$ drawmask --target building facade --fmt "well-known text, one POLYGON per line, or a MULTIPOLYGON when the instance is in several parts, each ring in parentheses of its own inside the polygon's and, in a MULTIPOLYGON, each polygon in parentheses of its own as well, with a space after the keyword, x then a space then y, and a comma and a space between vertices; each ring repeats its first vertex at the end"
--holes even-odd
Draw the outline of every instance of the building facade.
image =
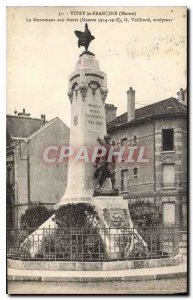
POLYGON ((46 123, 44 114, 41 119, 30 118, 30 115, 24 112, 14 116, 7 115, 7 120, 7 202, 7 219, 9 226, 19 226, 21 216, 27 208, 33 205, 42 204, 49 209, 53 208, 54 204, 58 203, 60 199, 63 195, 66 187, 67 177, 67 163, 65 162, 58 165, 57 160, 53 163, 47 163, 44 159, 43 154, 46 148, 53 145, 60 148, 63 145, 68 145, 69 141, 69 129, 58 117, 46 123))
POLYGON ((149 201, 157 204, 160 210, 162 217, 162 223, 166 225, 179 225, 182 229, 186 229, 187 223, 187 105, 187 94, 186 90, 181 89, 178 94, 178 99, 174 98, 166 99, 135 110, 135 92, 131 87, 127 94, 127 112, 116 118, 107 124, 108 133, 111 135, 112 140, 117 147, 122 146, 133 149, 133 157, 129 162, 123 158, 121 162, 116 165, 116 183, 117 187, 129 202, 140 200, 149 201), (135 160, 135 151, 139 151, 142 147, 144 158, 143 162, 139 162, 137 158, 135 160))

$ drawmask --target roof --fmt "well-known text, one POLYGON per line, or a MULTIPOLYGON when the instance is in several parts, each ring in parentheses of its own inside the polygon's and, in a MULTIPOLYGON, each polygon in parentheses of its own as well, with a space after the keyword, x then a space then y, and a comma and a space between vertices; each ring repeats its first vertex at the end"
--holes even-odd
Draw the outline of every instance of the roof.
POLYGON ((42 120, 43 119, 38 119, 25 117, 21 117, 17 116, 7 115, 6 119, 7 135, 9 138, 12 134, 13 137, 23 138, 27 138, 28 137, 35 132, 40 128, 41 128, 42 120))
POLYGON ((44 125, 30 136, 26 139, 29 140, 30 140, 34 137, 40 133, 45 129, 55 122, 58 121, 62 122, 62 124, 67 128, 65 128, 68 134, 70 130, 69 128, 60 118, 56 117, 53 119, 52 119, 44 124, 44 125))
POLYGON ((107 124, 108 129, 111 129, 119 127, 123 125, 127 125, 135 123, 136 121, 143 120, 146 118, 151 118, 159 116, 163 116, 177 114, 186 114, 187 112, 187 107, 181 103, 178 99, 172 97, 167 99, 166 99, 143 107, 135 110, 135 117, 133 120, 129 121, 127 119, 127 112, 119 116, 115 119, 107 124))
POLYGON ((30 140, 35 136, 41 132, 55 122, 58 121, 62 122, 62 123, 66 128, 66 134, 69 134, 69 127, 61 120, 57 117, 43 124, 42 123, 42 119, 37 119, 22 117, 7 115, 7 145, 11 144, 10 143, 10 138, 12 135, 12 139, 17 141, 19 143, 25 140, 26 141, 30 140))

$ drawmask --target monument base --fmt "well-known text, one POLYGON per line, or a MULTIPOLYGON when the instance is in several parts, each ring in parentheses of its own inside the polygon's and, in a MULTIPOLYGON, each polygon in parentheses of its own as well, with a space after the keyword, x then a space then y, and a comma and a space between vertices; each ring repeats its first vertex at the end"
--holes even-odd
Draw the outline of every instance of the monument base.
POLYGON ((56 210, 60 208, 61 206, 69 204, 85 203, 89 204, 91 199, 91 197, 75 197, 73 198, 69 198, 63 199, 63 201, 58 203, 54 205, 54 210, 56 210))
MULTIPOLYGON (((128 205, 128 201, 124 200, 122 196, 97 196, 95 197, 84 197, 64 199, 67 201, 58 203, 54 207, 55 210, 60 208, 60 206, 71 204, 76 204, 85 203, 93 207, 96 212, 98 216, 98 220, 96 220, 96 227, 100 228, 100 235, 104 245, 108 258, 115 260, 120 260, 120 251, 123 259, 129 258, 131 253, 137 249, 141 249, 145 252, 147 248, 147 245, 134 227, 130 215, 128 205), (125 245, 123 249, 123 244, 125 245)), ((50 235, 50 230, 58 228, 55 222, 53 219, 53 215, 37 229, 22 243, 21 247, 24 247, 30 243, 29 253, 31 257, 35 257, 39 252, 41 248, 42 244, 43 238, 46 234, 50 235), (44 235, 41 234, 43 229, 44 235)))
MULTIPOLYGON (((183 256, 178 254, 178 255, 172 258, 147 259, 129 260, 122 261, 92 262, 58 261, 36 261, 38 260, 30 261, 21 261, 13 259, 8 259, 8 267, 15 269, 24 270, 41 270, 64 271, 104 271, 123 270, 127 270, 147 268, 156 268, 161 267, 165 268, 167 266, 175 266, 183 262, 183 256)), ((72 278, 76 278, 74 273, 72 278)))
POLYGON ((128 206, 128 201, 124 200, 122 196, 99 196, 97 197, 92 197, 91 201, 91 205, 95 207, 95 209, 98 214, 100 220, 99 224, 100 228, 104 229, 103 235, 101 236, 105 245, 105 248, 108 254, 109 258, 114 259, 119 259, 120 251, 123 250, 123 258, 130 257, 131 252, 137 249, 142 249, 145 253, 147 249, 147 245, 143 239, 133 225, 128 206), (124 243, 126 245, 124 250, 119 247, 124 243), (126 235, 122 235, 124 231, 126 235))
POLYGON ((99 190, 95 190, 93 194, 94 198, 96 196, 118 196, 120 194, 118 189, 114 189, 116 190, 111 190, 106 192, 99 190))

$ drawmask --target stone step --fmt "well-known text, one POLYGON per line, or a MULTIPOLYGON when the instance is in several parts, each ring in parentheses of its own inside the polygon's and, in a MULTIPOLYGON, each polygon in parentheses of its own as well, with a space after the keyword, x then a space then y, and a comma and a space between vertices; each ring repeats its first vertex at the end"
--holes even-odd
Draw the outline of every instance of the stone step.
POLYGON ((187 237, 188 236, 184 235, 181 237, 181 241, 187 241, 187 237))
POLYGON ((182 233, 181 231, 181 241, 187 241, 187 232, 183 231, 182 233))
POLYGON ((187 254, 187 248, 179 248, 179 254, 187 254))
POLYGON ((179 243, 179 247, 181 248, 185 248, 183 247, 187 248, 187 241, 180 241, 179 243))

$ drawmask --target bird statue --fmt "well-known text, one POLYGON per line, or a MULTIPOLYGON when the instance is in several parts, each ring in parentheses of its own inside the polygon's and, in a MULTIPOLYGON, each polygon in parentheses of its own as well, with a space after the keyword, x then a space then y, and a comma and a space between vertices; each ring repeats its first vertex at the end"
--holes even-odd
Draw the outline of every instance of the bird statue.
POLYGON ((89 29, 88 28, 87 22, 85 25, 85 30, 84 32, 78 31, 74 31, 75 34, 78 38, 78 46, 80 49, 80 46, 84 46, 86 51, 88 51, 88 48, 90 43, 94 38, 95 40, 95 37, 91 35, 91 33, 89 29))

